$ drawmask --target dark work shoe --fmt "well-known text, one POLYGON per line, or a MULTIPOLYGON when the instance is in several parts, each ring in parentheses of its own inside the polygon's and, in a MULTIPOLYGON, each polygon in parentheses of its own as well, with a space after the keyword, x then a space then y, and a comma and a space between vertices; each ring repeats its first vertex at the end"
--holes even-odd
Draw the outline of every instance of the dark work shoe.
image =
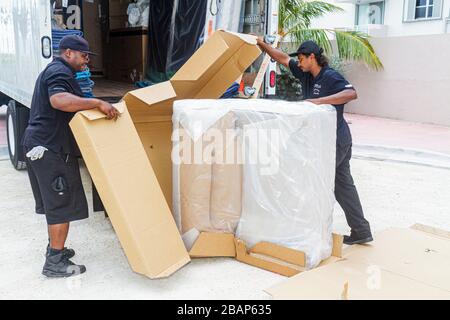
POLYGON ((347 245, 362 244, 367 243, 373 241, 373 237, 369 234, 370 235, 360 236, 356 236, 355 234, 351 234, 350 236, 345 235, 343 241, 343 243, 347 245))
POLYGON ((46 261, 43 268, 42 274, 48 277, 54 278, 67 277, 78 275, 83 273, 86 271, 86 267, 83 265, 76 265, 65 256, 63 252, 56 254, 47 256, 46 261))
MULTIPOLYGON (((70 259, 75 256, 75 251, 72 249, 71 249, 64 247, 62 251, 62 253, 68 258, 66 259, 70 259)), ((50 248, 49 244, 47 247, 45 256, 47 257, 49 254, 50 248)))

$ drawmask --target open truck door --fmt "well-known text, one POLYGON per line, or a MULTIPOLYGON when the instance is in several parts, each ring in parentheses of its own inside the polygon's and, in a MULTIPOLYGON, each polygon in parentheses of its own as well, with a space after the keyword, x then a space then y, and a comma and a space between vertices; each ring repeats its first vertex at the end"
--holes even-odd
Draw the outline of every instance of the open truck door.
POLYGON ((7 139, 10 159, 15 169, 24 169, 25 165, 23 151, 21 145, 22 136, 28 122, 30 105, 36 79, 39 74, 52 59, 51 40, 51 25, 50 0, 1 0, 0 5, 0 59, 0 99, 2 103, 7 104, 7 139))

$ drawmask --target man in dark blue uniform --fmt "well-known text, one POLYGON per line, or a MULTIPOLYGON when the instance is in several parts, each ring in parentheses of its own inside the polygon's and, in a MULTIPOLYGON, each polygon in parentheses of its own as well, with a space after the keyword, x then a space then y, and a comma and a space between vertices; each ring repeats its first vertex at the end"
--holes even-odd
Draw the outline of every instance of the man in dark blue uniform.
POLYGON ((266 44, 262 39, 258 38, 258 45, 276 61, 289 68, 294 76, 300 80, 304 99, 316 104, 331 104, 336 108, 337 114, 336 172, 335 185, 335 198, 344 211, 351 232, 350 236, 344 236, 344 243, 351 245, 366 243, 373 240, 369 223, 364 217, 361 204, 350 170, 350 161, 352 153, 352 139, 349 127, 343 116, 345 104, 357 98, 356 92, 352 85, 337 72, 328 66, 328 60, 323 54, 323 50, 314 41, 305 41, 294 54, 289 55, 266 44), (297 62, 289 57, 299 57, 297 62))
POLYGON ((88 217, 88 207, 81 180, 77 158, 80 154, 69 126, 69 122, 77 111, 97 108, 106 115, 107 119, 118 119, 118 111, 110 104, 101 100, 84 98, 81 90, 75 78, 75 73, 84 70, 89 60, 89 45, 81 36, 65 36, 60 43, 60 56, 54 59, 41 73, 37 79, 31 104, 30 117, 22 142, 26 156, 27 167, 32 190, 36 203, 36 213, 45 214, 48 226, 49 243, 47 247, 45 264, 42 273, 49 277, 66 277, 86 272, 86 268, 82 265, 76 265, 69 260, 75 255, 75 250, 64 247, 71 221, 84 219, 88 217))

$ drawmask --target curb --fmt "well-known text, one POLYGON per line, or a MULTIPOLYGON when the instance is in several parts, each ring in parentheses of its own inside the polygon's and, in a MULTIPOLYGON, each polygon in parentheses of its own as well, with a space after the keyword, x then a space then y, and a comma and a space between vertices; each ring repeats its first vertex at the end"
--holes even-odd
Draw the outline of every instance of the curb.
POLYGON ((0 146, 0 161, 4 160, 8 160, 9 159, 9 155, 8 146, 0 146))
POLYGON ((357 159, 380 161, 386 161, 390 162, 410 164, 426 166, 450 170, 450 155, 448 154, 434 152, 418 149, 390 147, 378 145, 373 145, 355 144, 353 147, 353 157, 357 159))

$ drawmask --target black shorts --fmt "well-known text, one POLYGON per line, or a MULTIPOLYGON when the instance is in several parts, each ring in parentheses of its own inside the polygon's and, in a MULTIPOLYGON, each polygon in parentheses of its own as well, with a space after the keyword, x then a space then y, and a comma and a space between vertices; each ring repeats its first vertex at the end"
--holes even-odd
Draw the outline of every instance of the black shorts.
MULTIPOLYGON (((79 168, 78 159, 71 155, 67 156, 53 152, 49 150, 44 152, 43 158, 32 161, 26 157, 27 169, 32 189, 36 204, 36 213, 46 215, 48 225, 60 224, 88 218, 88 206, 81 179, 79 168)), ((32 148, 24 148, 26 153, 32 148)))

